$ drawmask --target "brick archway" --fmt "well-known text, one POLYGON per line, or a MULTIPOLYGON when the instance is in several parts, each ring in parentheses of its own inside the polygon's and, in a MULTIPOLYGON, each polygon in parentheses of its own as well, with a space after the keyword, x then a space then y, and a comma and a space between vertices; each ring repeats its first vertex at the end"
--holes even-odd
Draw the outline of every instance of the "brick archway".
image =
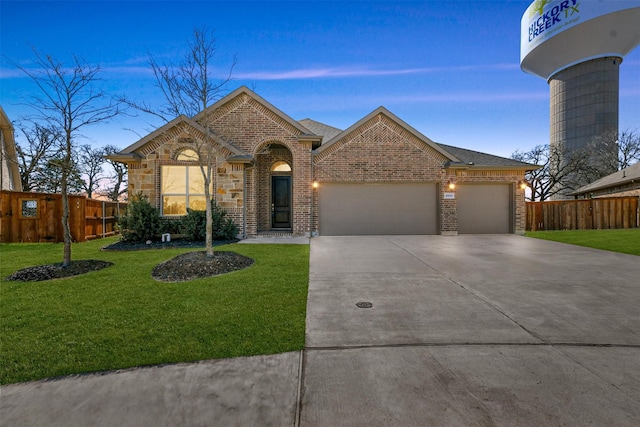
MULTIPOLYGON (((264 145, 256 151, 257 173, 257 217, 257 232, 273 230, 272 223, 272 176, 277 175, 284 175, 291 176, 291 185, 293 185, 294 174, 293 163, 293 155, 290 149, 284 145, 277 142, 272 142, 264 145), (291 166, 291 172, 276 172, 272 171, 272 166, 278 162, 284 162, 291 166)), ((291 207, 292 212, 294 207, 291 207)))

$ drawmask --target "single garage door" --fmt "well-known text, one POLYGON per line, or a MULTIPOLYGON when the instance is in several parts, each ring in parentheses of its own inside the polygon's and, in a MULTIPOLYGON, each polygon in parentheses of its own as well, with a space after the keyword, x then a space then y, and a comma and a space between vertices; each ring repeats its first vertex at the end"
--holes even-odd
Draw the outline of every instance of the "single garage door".
POLYGON ((436 185, 427 183, 370 184, 324 183, 319 187, 319 235, 362 235, 437 234, 437 214, 438 210, 436 185))
POLYGON ((458 234, 500 234, 511 233, 511 219, 512 215, 511 200, 511 185, 507 184, 483 185, 459 185, 456 192, 457 204, 458 234))

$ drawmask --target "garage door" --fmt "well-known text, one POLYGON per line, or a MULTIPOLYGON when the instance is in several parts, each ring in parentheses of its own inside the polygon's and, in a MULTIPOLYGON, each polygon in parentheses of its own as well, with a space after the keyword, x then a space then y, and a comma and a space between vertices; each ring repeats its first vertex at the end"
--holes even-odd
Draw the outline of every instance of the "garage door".
POLYGON ((321 235, 382 235, 415 234, 437 234, 437 193, 435 184, 415 183, 389 184, 363 184, 323 183, 319 189, 319 231, 321 235))
POLYGON ((497 184, 495 185, 458 185, 457 190, 457 208, 458 234, 498 234, 511 233, 511 219, 512 215, 511 200, 511 185, 497 184))

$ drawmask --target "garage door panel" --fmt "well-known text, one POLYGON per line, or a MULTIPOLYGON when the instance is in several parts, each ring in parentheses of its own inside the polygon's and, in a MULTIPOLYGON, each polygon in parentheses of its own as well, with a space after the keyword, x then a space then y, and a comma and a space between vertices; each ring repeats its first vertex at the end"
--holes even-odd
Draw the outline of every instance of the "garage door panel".
POLYGON ((322 184, 319 194, 320 235, 374 235, 397 234, 437 234, 437 198, 436 185, 420 183, 412 184, 328 184, 322 184))
POLYGON ((457 210, 458 234, 503 234, 511 232, 511 186, 502 184, 488 185, 459 185, 457 191, 457 210))

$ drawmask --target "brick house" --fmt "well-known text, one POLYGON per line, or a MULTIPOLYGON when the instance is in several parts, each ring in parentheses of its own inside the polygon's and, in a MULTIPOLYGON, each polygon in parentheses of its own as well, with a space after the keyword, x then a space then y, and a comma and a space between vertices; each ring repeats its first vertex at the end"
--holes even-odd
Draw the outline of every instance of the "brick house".
POLYGON ((193 118, 181 116, 109 158, 128 164, 129 171, 129 195, 144 192, 164 216, 181 216, 189 208, 204 209, 203 181, 198 166, 195 147, 204 142, 215 149, 216 161, 212 192, 218 205, 226 210, 238 225, 243 236, 252 237, 262 233, 284 232, 296 235, 406 234, 523 233, 525 228, 524 190, 518 185, 524 181, 524 172, 537 167, 505 158, 435 143, 384 108, 380 107, 344 131, 309 119, 296 121, 247 88, 240 87, 193 118))

